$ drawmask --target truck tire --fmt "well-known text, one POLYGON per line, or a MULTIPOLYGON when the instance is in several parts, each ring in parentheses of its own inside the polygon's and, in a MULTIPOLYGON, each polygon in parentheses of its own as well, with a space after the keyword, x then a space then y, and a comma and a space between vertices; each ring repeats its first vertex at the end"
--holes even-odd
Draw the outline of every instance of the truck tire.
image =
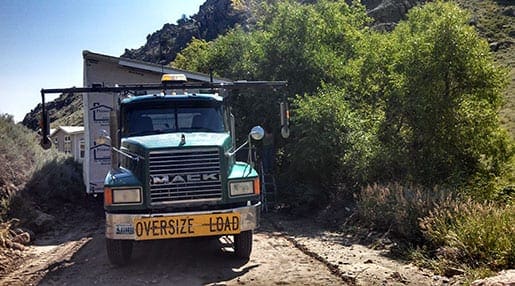
POLYGON ((115 265, 120 266, 127 265, 129 262, 132 254, 133 242, 129 240, 120 240, 110 239, 106 238, 106 248, 108 257, 110 262, 115 265))
POLYGON ((248 231, 244 231, 239 234, 234 235, 234 247, 235 255, 240 258, 249 259, 252 249, 253 236, 253 232, 254 231, 250 230, 248 231))

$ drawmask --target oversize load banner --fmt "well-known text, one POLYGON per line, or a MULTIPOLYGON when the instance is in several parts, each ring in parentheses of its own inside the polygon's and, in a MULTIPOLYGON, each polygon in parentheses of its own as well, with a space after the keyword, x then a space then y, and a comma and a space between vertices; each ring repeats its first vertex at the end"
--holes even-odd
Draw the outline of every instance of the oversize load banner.
POLYGON ((162 217, 142 218, 134 220, 134 231, 137 240, 163 239, 172 238, 179 238, 203 236, 213 236, 220 235, 237 234, 241 232, 240 223, 240 213, 230 213, 228 214, 212 214, 188 216, 174 216, 162 217))

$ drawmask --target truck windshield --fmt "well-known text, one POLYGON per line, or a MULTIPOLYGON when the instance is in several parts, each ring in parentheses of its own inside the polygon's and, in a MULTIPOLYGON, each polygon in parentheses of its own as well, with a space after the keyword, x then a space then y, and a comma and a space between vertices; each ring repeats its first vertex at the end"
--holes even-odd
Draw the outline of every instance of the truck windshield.
POLYGON ((177 132, 224 132, 223 115, 221 106, 182 107, 163 108, 154 106, 147 108, 135 108, 128 110, 125 116, 123 132, 123 136, 140 136, 154 134, 177 132))

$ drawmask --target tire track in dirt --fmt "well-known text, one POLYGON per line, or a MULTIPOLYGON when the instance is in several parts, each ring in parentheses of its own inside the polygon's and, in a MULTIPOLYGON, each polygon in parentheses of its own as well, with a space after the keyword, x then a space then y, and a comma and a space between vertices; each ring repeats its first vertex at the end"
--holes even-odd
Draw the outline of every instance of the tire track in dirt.
POLYGON ((339 267, 325 259, 317 253, 310 250, 304 245, 285 233, 285 229, 276 223, 271 220, 267 218, 266 221, 272 225, 276 230, 281 233, 275 235, 279 236, 285 239, 302 252, 306 255, 312 258, 317 260, 326 266, 331 273, 332 274, 340 278, 345 283, 349 285, 356 285, 356 277, 348 275, 342 271, 341 271, 339 267))
POLYGON ((406 261, 395 259, 389 256, 387 248, 381 250, 370 248, 351 232, 340 231, 336 232, 329 231, 320 226, 320 222, 307 218, 286 218, 277 214, 263 215, 264 227, 270 227, 275 235, 282 237, 303 253, 323 264, 336 277, 340 278, 343 283, 351 285, 407 285, 411 286, 420 285, 430 286, 437 285, 452 285, 459 284, 459 279, 448 278, 437 275, 427 269, 420 268, 406 261))
POLYGON ((0 285, 28 285, 37 284, 41 278, 45 276, 50 271, 70 262, 75 253, 91 240, 91 238, 83 238, 77 241, 70 241, 59 245, 41 246, 31 247, 21 267, 6 275, 0 279, 0 285))

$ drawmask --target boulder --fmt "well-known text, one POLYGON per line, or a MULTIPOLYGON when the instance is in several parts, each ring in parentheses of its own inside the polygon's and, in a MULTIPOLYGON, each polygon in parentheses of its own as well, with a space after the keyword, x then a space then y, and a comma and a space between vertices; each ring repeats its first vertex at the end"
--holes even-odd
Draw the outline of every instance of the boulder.
POLYGON ((56 222, 56 218, 53 216, 38 210, 35 211, 36 217, 33 222, 32 224, 34 231, 39 232, 45 232, 51 230, 54 226, 56 222))
POLYGON ((474 286, 514 286, 515 284, 515 269, 511 269, 509 270, 505 270, 498 273, 498 275, 491 277, 474 281, 471 285, 474 286))
POLYGON ((395 25, 402 19, 404 19, 406 14, 408 10, 415 6, 420 4, 425 3, 425 0, 365 0, 361 2, 366 6, 368 15, 374 18, 375 27, 382 30, 392 30, 395 25))
POLYGON ((505 8, 504 9, 502 12, 503 15, 511 17, 515 17, 515 7, 513 6, 509 6, 505 8))

